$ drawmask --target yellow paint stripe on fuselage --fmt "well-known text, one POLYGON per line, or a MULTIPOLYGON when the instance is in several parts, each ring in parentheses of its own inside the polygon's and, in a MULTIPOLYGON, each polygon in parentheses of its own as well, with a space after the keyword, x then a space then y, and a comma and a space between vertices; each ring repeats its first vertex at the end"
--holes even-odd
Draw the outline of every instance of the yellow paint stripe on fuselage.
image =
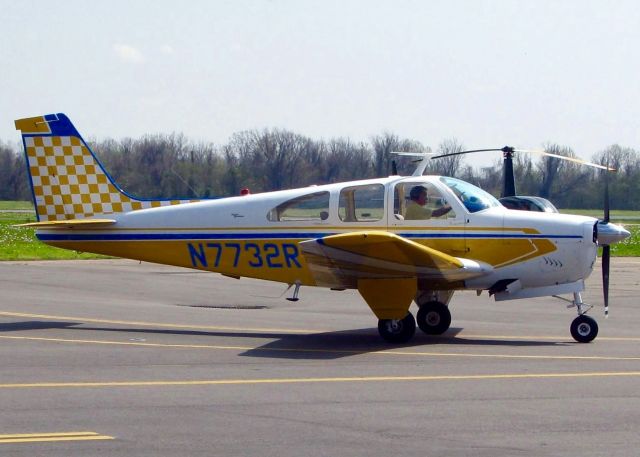
MULTIPOLYGON (((91 234, 124 235, 148 232, 160 236, 167 233, 181 233, 182 240, 121 240, 44 241, 49 244, 62 248, 215 272, 230 275, 277 281, 291 284, 297 282, 303 285, 317 285, 298 246, 298 242, 312 238, 265 238, 266 227, 248 227, 240 230, 228 228, 198 229, 192 240, 187 239, 190 229, 108 229, 92 231, 91 234), (223 239, 198 240, 198 234, 207 234, 209 238, 215 238, 216 234, 224 235, 223 239), (263 233, 251 240, 251 234, 259 230, 263 233), (233 234, 239 234, 239 239, 233 239, 233 234)), ((413 238, 416 243, 454 257, 468 258, 486 263, 495 267, 504 266, 529 260, 556 250, 555 243, 543 238, 522 238, 504 239, 496 227, 472 227, 464 231, 459 228, 421 228, 422 233, 438 232, 457 233, 458 237, 413 238), (473 231, 485 232, 496 231, 496 237, 473 238, 473 231)), ((288 227, 278 232, 283 235, 304 229, 307 234, 317 233, 321 237, 333 228, 288 227)), ((508 229, 514 233, 533 233, 536 229, 508 229)), ((388 230, 392 233, 411 232, 411 228, 388 230)), ((347 233, 354 228, 341 227, 341 233, 347 233)), ((60 230, 49 233, 78 233, 60 230)))

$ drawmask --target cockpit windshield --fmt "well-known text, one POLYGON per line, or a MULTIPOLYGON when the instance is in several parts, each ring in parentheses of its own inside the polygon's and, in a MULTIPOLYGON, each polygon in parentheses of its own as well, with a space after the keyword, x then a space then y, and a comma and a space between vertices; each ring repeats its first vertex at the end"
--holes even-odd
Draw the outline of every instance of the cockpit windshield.
POLYGON ((439 178, 444 184, 448 186, 463 204, 469 212, 473 213, 484 210, 491 207, 499 206, 500 204, 497 199, 490 194, 475 186, 464 181, 462 181, 454 178, 444 177, 439 178))

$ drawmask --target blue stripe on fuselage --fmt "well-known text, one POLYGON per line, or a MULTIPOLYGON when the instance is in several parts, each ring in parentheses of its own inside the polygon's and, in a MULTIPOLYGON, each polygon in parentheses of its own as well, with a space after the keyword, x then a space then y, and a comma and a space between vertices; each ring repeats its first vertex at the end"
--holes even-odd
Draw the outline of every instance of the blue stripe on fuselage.
MULTIPOLYGON (((62 234, 42 233, 37 234, 38 239, 42 241, 141 241, 206 240, 229 239, 305 239, 303 240, 322 238, 327 236, 340 234, 341 232, 333 233, 99 233, 89 234, 67 233, 62 234)), ((513 234, 491 233, 474 234, 470 233, 453 234, 447 233, 427 233, 423 234, 409 233, 395 233, 398 235, 410 239, 432 239, 436 238, 443 239, 449 238, 456 239, 462 238, 473 239, 489 239, 493 238, 504 239, 583 239, 581 235, 554 235, 532 234, 513 234)))

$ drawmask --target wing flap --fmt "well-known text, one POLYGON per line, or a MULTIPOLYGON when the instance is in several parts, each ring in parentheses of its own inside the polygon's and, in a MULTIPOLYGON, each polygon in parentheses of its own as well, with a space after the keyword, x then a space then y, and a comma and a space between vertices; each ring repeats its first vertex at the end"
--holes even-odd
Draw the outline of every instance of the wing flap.
POLYGON ((415 278, 450 283, 484 275, 493 270, 488 264, 451 256, 443 252, 436 250, 389 232, 379 231, 362 231, 329 236, 300 243, 301 249, 318 285, 354 287, 359 279, 378 279, 415 278))

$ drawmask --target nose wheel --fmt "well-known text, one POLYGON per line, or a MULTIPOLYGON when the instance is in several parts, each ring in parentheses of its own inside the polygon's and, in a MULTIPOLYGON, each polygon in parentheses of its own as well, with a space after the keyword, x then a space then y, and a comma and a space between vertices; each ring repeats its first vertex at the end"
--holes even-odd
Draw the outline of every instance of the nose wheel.
POLYGON ((405 343, 412 339, 415 333, 416 323, 413 316, 410 312, 402 319, 380 319, 378 325, 379 335, 386 341, 392 343, 405 343))
POLYGON ((570 327, 571 335, 577 342, 586 343, 593 341, 596 337, 598 333, 598 323, 592 318, 583 314, 574 319, 570 327))
POLYGON ((576 292, 571 306, 576 306, 579 316, 575 318, 571 324, 570 329, 572 337, 578 342, 583 343, 588 343, 594 340, 598 333, 598 324, 594 319, 586 315, 586 312, 593 306, 583 302, 580 292, 576 292))

